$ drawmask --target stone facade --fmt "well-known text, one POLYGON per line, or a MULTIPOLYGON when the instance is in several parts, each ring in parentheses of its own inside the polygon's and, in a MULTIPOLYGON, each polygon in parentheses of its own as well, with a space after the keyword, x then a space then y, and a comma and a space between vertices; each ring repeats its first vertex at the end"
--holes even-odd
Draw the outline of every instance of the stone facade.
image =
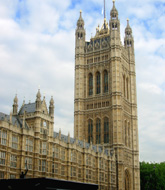
POLYGON ((125 30, 124 47, 120 39, 120 22, 118 18, 118 12, 113 1, 113 7, 110 14, 109 26, 105 17, 101 28, 96 27, 96 35, 86 42, 85 37, 86 33, 84 27, 85 24, 81 12, 77 24, 75 36, 76 40, 75 49, 75 91, 74 114, 74 138, 67 136, 61 134, 53 131, 54 121, 54 100, 51 98, 48 110, 44 96, 41 101, 40 89, 37 93, 35 102, 26 104, 24 103, 18 111, 18 100, 17 95, 14 97, 13 110, 9 115, 0 112, 0 179, 19 178, 22 171, 28 170, 27 177, 31 178, 40 177, 44 177, 61 179, 98 184, 100 189, 109 190, 140 190, 139 169, 139 156, 138 137, 137 114, 136 87, 135 61, 134 52, 134 40, 132 34, 132 30, 129 25, 129 20, 125 30))
POLYGON ((116 160, 116 172, 117 189, 123 190, 126 189, 132 189, 136 190, 140 189, 139 170, 139 151, 138 134, 137 115, 136 80, 135 66, 134 41, 131 28, 129 24, 129 20, 127 20, 127 25, 125 31, 124 45, 122 45, 120 37, 120 22, 118 16, 118 12, 115 6, 115 1, 113 1, 113 7, 110 13, 109 26, 105 17, 101 28, 97 27, 95 36, 91 38, 89 42, 85 40, 86 33, 84 27, 85 23, 82 17, 82 13, 80 10, 80 16, 77 22, 77 26, 75 34, 75 85, 74 117, 74 136, 89 143, 100 144, 108 150, 112 148, 115 150, 116 160))
POLYGON ((26 177, 30 178, 41 177, 55 178, 60 179, 90 183, 99 184, 99 189, 116 189, 116 164, 114 151, 113 149, 109 150, 104 149, 104 147, 83 141, 78 140, 70 137, 70 133, 66 136, 61 134, 61 130, 59 133, 53 131, 54 121, 54 101, 51 97, 49 108, 49 112, 46 105, 45 96, 42 101, 40 91, 38 91, 35 103, 23 104, 18 112, 18 100, 17 96, 14 98, 13 111, 10 115, 6 115, 0 112, 0 178, 8 179, 11 178, 19 178, 22 171, 25 172, 26 168, 28 168, 28 172, 26 177))

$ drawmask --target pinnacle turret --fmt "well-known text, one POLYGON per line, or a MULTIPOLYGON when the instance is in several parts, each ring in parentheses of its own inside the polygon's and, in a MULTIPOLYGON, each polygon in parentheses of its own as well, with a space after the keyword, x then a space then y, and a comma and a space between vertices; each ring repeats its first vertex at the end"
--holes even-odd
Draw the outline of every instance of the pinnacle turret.
POLYGON ((82 17, 82 12, 80 9, 80 14, 79 18, 77 22, 76 37, 76 39, 80 40, 81 39, 85 40, 85 32, 84 25, 84 21, 82 17))
POLYGON ((16 94, 14 99, 13 102, 13 115, 17 115, 18 107, 18 101, 17 94, 16 94))
POLYGON ((40 90, 39 88, 36 96, 36 111, 41 111, 41 95, 40 90))
POLYGON ((84 21, 82 17, 82 12, 80 9, 80 14, 79 18, 77 22, 77 26, 75 34, 75 37, 76 41, 75 39, 76 47, 76 54, 80 54, 84 53, 85 43, 85 37, 86 35, 84 27, 85 23, 84 25, 84 21))
POLYGON ((84 29, 84 21, 82 17, 82 11, 80 9, 80 14, 79 18, 77 22, 77 29, 84 29))
POLYGON ((49 110, 49 115, 53 117, 54 117, 54 103, 53 96, 52 96, 50 101, 49 110))
POLYGON ((54 105, 53 95, 52 97, 51 95, 50 105, 54 105))
POLYGON ((39 88, 36 96, 37 100, 40 100, 41 99, 41 95, 40 90, 39 88))
POLYGON ((14 100, 14 104, 18 104, 18 100, 17 95, 16 93, 14 100))
POLYGON ((132 30, 129 24, 129 19, 127 19, 127 26, 125 30, 125 34, 128 35, 132 35, 132 30))
POLYGON ((127 19, 127 25, 125 29, 125 33, 124 44, 126 48, 129 47, 133 47, 134 45, 134 40, 132 34, 132 30, 129 24, 129 19, 127 19))
POLYGON ((115 0, 113 0, 113 6, 110 12, 110 18, 111 16, 109 23, 110 29, 110 33, 111 39, 115 39, 115 42, 117 39, 120 44, 120 22, 118 18, 118 12, 115 6, 115 0))
POLYGON ((113 0, 113 7, 110 13, 111 19, 118 19, 118 12, 115 6, 115 0, 113 0))

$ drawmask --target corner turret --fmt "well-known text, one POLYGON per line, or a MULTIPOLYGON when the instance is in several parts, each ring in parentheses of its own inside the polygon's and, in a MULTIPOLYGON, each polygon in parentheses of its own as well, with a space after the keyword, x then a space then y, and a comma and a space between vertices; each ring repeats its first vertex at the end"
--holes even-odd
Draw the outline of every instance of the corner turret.
POLYGON ((128 49, 132 48, 132 49, 134 53, 134 40, 132 34, 132 30, 129 24, 129 19, 127 19, 127 26, 125 30, 125 34, 124 43, 125 48, 128 49))
POLYGON ((52 96, 50 101, 49 110, 49 115, 52 117, 54 117, 54 103, 53 96, 52 96))
POLYGON ((84 21, 82 17, 82 12, 80 9, 80 16, 77 22, 77 26, 75 34, 76 41, 75 39, 76 43, 76 54, 83 53, 84 53, 85 41, 85 37, 86 35, 84 27, 84 21))
POLYGON ((18 109, 18 101, 17 94, 16 94, 14 99, 13 106, 13 115, 17 115, 18 109))
POLYGON ((115 6, 115 0, 113 0, 113 7, 110 13, 110 19, 109 23, 110 31, 110 35, 111 39, 115 40, 116 41, 118 39, 120 43, 120 22, 118 18, 118 12, 115 6))
POLYGON ((39 88, 36 96, 36 111, 41 111, 41 95, 40 90, 39 88))

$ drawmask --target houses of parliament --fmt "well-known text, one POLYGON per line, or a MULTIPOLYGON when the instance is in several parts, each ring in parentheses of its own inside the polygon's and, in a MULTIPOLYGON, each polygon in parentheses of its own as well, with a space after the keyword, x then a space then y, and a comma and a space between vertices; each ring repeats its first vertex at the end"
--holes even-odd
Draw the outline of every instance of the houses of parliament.
POLYGON ((70 137, 70 133, 66 136, 58 132, 53 132, 54 122, 54 101, 52 96, 48 108, 46 104, 45 97, 42 97, 39 89, 36 95, 36 99, 34 103, 27 103, 23 102, 22 106, 18 110, 18 99, 16 94, 13 103, 13 111, 8 115, 0 113, 0 179, 19 178, 22 171, 28 170, 26 178, 34 178, 43 177, 61 179, 79 182, 98 184, 100 190, 140 190, 139 163, 139 150, 137 116, 136 79, 135 67, 134 40, 131 27, 128 19, 125 31, 124 44, 121 43, 120 32, 120 22, 117 9, 113 0, 109 24, 105 16, 102 27, 97 26, 95 36, 91 37, 90 41, 86 41, 86 32, 84 28, 85 24, 81 10, 77 25, 75 35, 75 86, 74 109, 74 138, 70 137))

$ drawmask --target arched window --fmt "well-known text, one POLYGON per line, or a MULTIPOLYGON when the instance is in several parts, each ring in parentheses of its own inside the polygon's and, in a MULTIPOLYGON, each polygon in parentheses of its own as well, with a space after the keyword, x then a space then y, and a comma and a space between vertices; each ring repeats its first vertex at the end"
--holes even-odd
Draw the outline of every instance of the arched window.
POLYGON ((104 85, 103 83, 104 87, 104 93, 108 92, 108 73, 105 69, 104 73, 104 77, 103 81, 104 79, 104 85))
POLYGON ((101 142, 101 121, 102 120, 98 119, 96 121, 96 144, 100 144, 101 142))
POLYGON ((127 99, 129 99, 129 88, 128 83, 128 79, 127 77, 126 82, 127 94, 127 99))
POLYGON ((93 142, 93 121, 90 119, 88 122, 88 143, 93 142))
POLYGON ((117 30, 117 23, 112 23, 112 30, 117 30))
POLYGON ((109 122, 108 118, 105 118, 104 121, 104 143, 109 143, 109 122))
POLYGON ((130 137, 131 139, 130 132, 130 123, 128 123, 128 146, 131 147, 131 140, 130 137))
POLYGON ((93 76, 90 72, 89 77, 89 95, 92 95, 93 93, 93 76))
POLYGON ((125 90, 125 75, 123 75, 123 93, 125 98, 125 93, 126 95, 125 90))
POLYGON ((96 74, 96 94, 100 94, 100 73, 98 71, 96 74))
POLYGON ((126 168, 125 173, 125 190, 130 190, 130 179, 128 170, 126 168))

